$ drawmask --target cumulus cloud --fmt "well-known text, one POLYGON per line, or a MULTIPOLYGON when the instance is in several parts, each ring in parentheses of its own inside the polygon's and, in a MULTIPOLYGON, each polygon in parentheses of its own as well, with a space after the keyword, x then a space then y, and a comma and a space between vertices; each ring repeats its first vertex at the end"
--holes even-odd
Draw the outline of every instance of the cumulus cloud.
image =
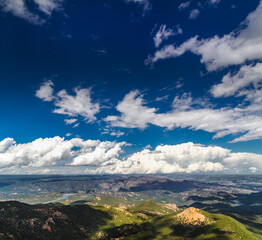
POLYGON ((113 159, 103 163, 99 168, 86 170, 87 173, 128 174, 143 174, 166 173, 183 173, 206 172, 253 172, 255 168, 257 172, 262 172, 262 155, 249 153, 233 153, 228 149, 223 148, 216 146, 207 146, 196 144, 190 142, 176 145, 166 145, 158 146, 153 150, 145 149, 131 155, 124 160, 113 159))
POLYGON ((0 142, 0 153, 4 153, 11 145, 15 144, 15 143, 14 139, 10 138, 6 138, 0 142))
MULTIPOLYGON (((0 2, 0 6, 4 12, 9 12, 13 14, 14 16, 19 17, 31 23, 36 24, 42 24, 45 22, 46 18, 36 13, 29 10, 27 1, 23 0, 3 0, 1 1, 0 2)), ((47 17, 51 15, 53 11, 57 11, 62 9, 61 4, 62 6, 63 0, 35 0, 31 2, 35 5, 35 8, 42 13, 47 16, 47 17)))
POLYGON ((26 165, 36 167, 46 166, 50 166, 55 165, 58 161, 70 158, 72 153, 70 151, 72 147, 72 143, 68 141, 64 141, 64 139, 59 137, 55 137, 53 138, 49 138, 43 139, 41 138, 29 143, 22 144, 18 144, 11 138, 12 143, 7 146, 6 139, 0 142, 0 146, 5 146, 5 151, 2 151, 0 155, 0 167, 7 167, 15 165, 18 166, 26 165))
POLYGON ((211 92, 214 97, 226 97, 235 95, 240 90, 252 84, 256 86, 259 82, 262 82, 262 63, 258 63, 255 65, 245 65, 240 68, 235 74, 229 73, 224 76, 221 83, 215 85, 211 88, 211 92))
POLYGON ((194 20, 195 19, 199 16, 200 12, 198 9, 194 9, 190 12, 189 17, 189 19, 194 20))
POLYGON ((100 107, 99 103, 94 103, 91 97, 92 92, 90 88, 74 88, 73 90, 75 94, 71 95, 64 89, 59 91, 58 93, 54 93, 53 85, 54 85, 52 81, 48 80, 41 85, 40 89, 36 91, 36 97, 37 97, 44 101, 53 101, 55 107, 57 108, 53 110, 54 113, 66 115, 74 118, 70 119, 65 119, 66 124, 72 124, 77 121, 76 117, 82 116, 86 122, 91 122, 96 120, 95 115, 100 111, 100 107))
POLYGON ((112 115, 105 118, 105 121, 109 123, 112 127, 135 128, 144 129, 151 125, 149 124, 170 129, 179 128, 189 128, 193 130, 203 130, 208 132, 215 133, 214 138, 217 138, 232 134, 243 134, 239 137, 237 137, 231 142, 245 141, 262 138, 262 127, 261 129, 262 118, 258 110, 262 110, 261 103, 254 104, 254 103, 247 106, 240 106, 233 108, 226 107, 222 108, 214 108, 206 103, 202 103, 200 99, 193 99, 190 94, 185 93, 180 97, 178 96, 174 98, 170 111, 163 113, 158 113, 158 109, 152 107, 148 107, 147 103, 144 99, 142 94, 137 89, 127 94, 121 102, 119 102, 116 108, 119 111, 120 115, 112 115))
POLYGON ((67 115, 72 117, 83 116, 86 121, 91 122, 95 120, 97 120, 96 119, 95 115, 100 111, 100 107, 98 103, 93 103, 91 97, 91 88, 84 89, 76 88, 74 89, 75 95, 72 95, 68 94, 66 90, 62 90, 57 93, 57 97, 54 104, 57 108, 53 111, 55 113, 67 115))
POLYGON ((156 108, 149 108, 145 106, 146 102, 144 101, 143 96, 138 90, 135 90, 126 95, 122 101, 118 103, 117 107, 116 108, 121 114, 121 116, 106 116, 105 121, 109 122, 113 126, 131 128, 138 128, 142 129, 146 128, 155 116, 156 108))
POLYGON ((18 144, 11 137, 0 141, 0 162, 1 172, 10 173, 58 173, 63 174, 78 173, 103 174, 143 174, 166 173, 183 173, 206 172, 233 172, 237 173, 244 172, 262 172, 262 155, 258 154, 243 152, 234 153, 227 149, 216 146, 206 146, 189 142, 175 145, 160 145, 151 150, 148 147, 123 158, 119 158, 123 152, 123 147, 129 145, 124 142, 114 142, 94 140, 84 140, 80 138, 73 138, 69 140, 57 136, 52 138, 40 138, 28 143, 18 144))
POLYGON ((240 28, 232 32, 221 37, 217 36, 206 39, 201 39, 197 36, 194 37, 181 44, 180 46, 170 45, 165 46, 161 49, 155 52, 153 56, 149 56, 145 63, 149 64, 154 63, 162 59, 175 58, 183 54, 188 51, 201 56, 201 61, 206 67, 210 71, 221 69, 229 66, 241 64, 249 60, 256 60, 262 58, 262 9, 262 0, 255 11, 249 14, 245 21, 240 26, 240 28))
POLYGON ((80 150, 79 151, 79 155, 74 158, 72 162, 67 165, 76 166, 82 166, 80 165, 89 166, 96 166, 109 160, 116 159, 122 151, 121 147, 126 144, 125 142, 119 143, 114 142, 110 142, 106 141, 108 142, 100 142, 95 145, 95 148, 90 148, 90 144, 84 144, 80 150))
POLYGON ((30 167, 43 167, 56 166, 60 164, 75 166, 79 165, 94 166, 114 158, 118 157, 121 152, 121 146, 125 145, 124 141, 120 143, 112 142, 102 142, 98 140, 85 140, 78 138, 74 138, 70 140, 66 140, 63 138, 57 136, 52 138, 40 138, 28 143, 18 144, 11 138, 7 138, 0 142, 0 166, 1 168, 25 166, 30 167))
POLYGON ((182 34, 183 31, 182 30, 179 26, 177 26, 177 30, 175 32, 173 29, 167 28, 166 29, 166 25, 162 24, 164 25, 161 25, 159 29, 155 35, 153 39, 154 39, 154 43, 156 48, 158 48, 164 40, 166 40, 171 36, 177 35, 178 34, 182 34))
POLYGON ((39 89, 36 92, 35 96, 41 99, 41 100, 49 102, 53 100, 54 99, 53 92, 54 91, 53 88, 54 85, 52 81, 50 80, 46 80, 48 81, 43 82, 39 89))

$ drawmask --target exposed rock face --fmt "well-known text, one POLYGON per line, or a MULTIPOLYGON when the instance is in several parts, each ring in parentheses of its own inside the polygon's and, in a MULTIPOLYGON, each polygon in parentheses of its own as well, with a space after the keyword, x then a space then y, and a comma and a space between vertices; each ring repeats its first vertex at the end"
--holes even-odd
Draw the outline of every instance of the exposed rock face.
POLYGON ((180 213, 175 216, 175 219, 179 221, 183 224, 197 225, 201 225, 208 224, 209 220, 209 219, 202 214, 201 214, 199 209, 192 207, 185 209, 184 211, 180 213))
POLYGON ((177 211, 178 209, 177 205, 175 204, 165 204, 165 208, 166 207, 172 210, 177 211))

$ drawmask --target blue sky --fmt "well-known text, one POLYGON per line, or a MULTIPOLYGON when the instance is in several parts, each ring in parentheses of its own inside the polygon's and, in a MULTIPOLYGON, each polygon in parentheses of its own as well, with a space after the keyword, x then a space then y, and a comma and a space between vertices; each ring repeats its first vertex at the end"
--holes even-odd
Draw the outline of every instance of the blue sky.
POLYGON ((0 166, 2 172, 19 173, 120 173, 225 172, 250 173, 262 171, 262 62, 262 3, 258 0, 251 1, 221 0, 158 1, 150 0, 96 0, 92 1, 34 0, 29 3, 23 0, 5 0, 0 3, 0 25, 3 34, 0 40, 0 79, 1 83, 0 94, 0 166))

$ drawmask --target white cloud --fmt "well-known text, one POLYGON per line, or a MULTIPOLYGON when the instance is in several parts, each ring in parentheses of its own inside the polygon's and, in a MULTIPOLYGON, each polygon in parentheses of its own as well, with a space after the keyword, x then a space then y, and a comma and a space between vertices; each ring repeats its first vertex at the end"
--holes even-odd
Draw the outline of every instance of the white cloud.
POLYGON ((216 36, 206 39, 199 40, 197 35, 178 46, 171 45, 165 46, 162 49, 155 52, 154 56, 149 56, 145 63, 154 63, 161 59, 174 58, 183 55, 186 51, 190 51, 193 53, 201 56, 201 62, 205 64, 208 70, 212 71, 227 67, 231 65, 236 65, 241 64, 248 60, 262 59, 262 0, 256 10, 249 14, 245 21, 241 24, 239 29, 223 36, 222 37, 216 36))
MULTIPOLYGON (((42 24, 44 23, 46 19, 42 16, 41 16, 37 13, 30 11, 27 5, 27 1, 23 0, 4 0, 0 1, 0 6, 4 12, 9 12, 13 14, 14 16, 19 17, 31 23, 36 24, 42 24)), ((64 2, 61 0, 34 0, 33 3, 39 8, 37 9, 46 15, 50 16, 54 10, 55 11, 61 10, 61 4, 64 2)))
POLYGON ((98 103, 93 103, 91 97, 91 88, 84 89, 76 88, 74 89, 75 95, 72 95, 68 94, 66 90, 62 90, 57 93, 57 97, 54 104, 57 108, 53 111, 55 113, 67 115, 72 117, 83 116, 86 121, 91 122, 95 120, 97 120, 96 119, 95 115, 100 111, 100 107, 98 103))
POLYGON ((164 95, 166 96, 158 97, 154 100, 157 102, 165 101, 168 100, 169 96, 170 95, 164 95))
POLYGON ((0 142, 0 153, 4 153, 11 145, 15 144, 15 143, 14 139, 10 138, 6 138, 0 142))
POLYGON ((161 25, 159 29, 153 39, 154 39, 154 43, 156 48, 158 48, 164 40, 166 40, 171 36, 177 35, 178 34, 182 34, 183 31, 182 30, 179 26, 177 26, 177 30, 175 32, 174 30, 169 28, 167 29, 166 30, 166 25, 162 24, 164 25, 161 25))
POLYGON ((254 89, 244 89, 240 91, 239 90, 238 97, 245 96, 244 102, 247 101, 252 102, 252 105, 250 106, 249 107, 250 110, 257 111, 262 111, 261 107, 262 99, 262 86, 260 86, 259 90, 257 87, 254 89))
POLYGON ((39 6, 39 10, 43 12, 48 15, 52 15, 51 14, 54 10, 58 10, 62 7, 61 6, 60 4, 64 1, 62 0, 34 0, 35 3, 39 6))
POLYGON ((143 10, 144 14, 149 11, 150 11, 152 6, 149 0, 125 0, 125 2, 130 3, 135 3, 140 4, 143 8, 143 10))
POLYGON ((40 87, 38 91, 37 89, 35 96, 41 99, 41 100, 50 102, 51 101, 54 99, 53 93, 54 89, 53 91, 53 85, 54 85, 52 81, 50 80, 45 81, 40 87))
POLYGON ((190 12, 189 19, 193 20, 197 18, 199 16, 200 12, 198 9, 194 9, 190 12))
POLYGON ((183 173, 206 172, 254 172, 254 168, 261 173, 262 169, 262 155, 250 153, 233 153, 228 149, 223 148, 216 146, 207 146, 196 144, 190 142, 176 145, 166 145, 158 146, 153 150, 145 149, 140 152, 135 153, 123 160, 113 159, 105 162, 95 169, 87 169, 86 173, 129 174, 143 174, 166 173, 183 173))
POLYGON ((65 123, 68 125, 75 123, 78 119, 74 118, 70 119, 64 119, 65 123))
POLYGON ((79 138, 74 138, 70 140, 66 140, 63 138, 57 136, 52 138, 39 138, 32 142, 21 144, 17 144, 12 138, 7 138, 0 142, 0 167, 4 168, 24 166, 35 168, 38 167, 61 166, 61 164, 74 166, 81 165, 91 165, 93 166, 98 165, 103 162, 118 157, 121 152, 121 147, 125 145, 124 141, 120 143, 112 142, 102 142, 98 140, 87 140, 85 141, 79 138))
POLYGON ((194 37, 185 42, 178 47, 176 47, 172 45, 167 45, 162 48, 163 49, 157 50, 154 54, 154 56, 147 56, 149 57, 145 60, 145 64, 153 64, 158 61, 161 60, 170 58, 174 58, 180 56, 189 50, 197 48, 196 47, 197 41, 197 37, 194 37))
MULTIPOLYGON (((52 138, 48 138, 44 139, 40 138, 32 142, 23 144, 16 144, 13 139, 12 145, 9 145, 5 150, 0 153, 0 167, 19 166, 26 165, 34 167, 50 166, 54 165, 59 161, 67 159, 71 157, 71 153, 72 143, 69 141, 64 141, 64 139, 59 137, 52 138)), ((1 145, 5 139, 0 144, 1 145)))
POLYGON ((124 132, 117 130, 119 131, 113 131, 109 134, 112 136, 120 137, 124 135, 124 132))
POLYGON ((189 128, 193 130, 203 130, 215 134, 214 138, 217 138, 233 134, 243 134, 239 137, 237 137, 231 142, 245 141, 262 138, 262 129, 261 125, 262 121, 262 116, 258 113, 262 111, 261 103, 252 103, 247 106, 240 106, 233 108, 226 107, 222 108, 214 108, 209 104, 205 102, 201 102, 201 99, 193 99, 190 94, 185 93, 180 97, 175 97, 170 111, 163 113, 158 113, 158 109, 146 106, 147 102, 143 99, 143 95, 137 90, 127 94, 121 102, 119 102, 116 108, 120 113, 120 115, 112 115, 105 118, 105 121, 109 123, 112 127, 135 128, 143 129, 147 128, 149 124, 170 129, 179 128, 189 128))
POLYGON ((114 136, 118 138, 124 135, 125 133, 119 130, 114 130, 108 126, 106 128, 100 129, 100 130, 104 131, 100 134, 105 135, 103 134, 108 134, 112 136, 114 136))
POLYGON ((40 138, 28 143, 18 144, 11 138, 7 138, 0 142, 0 172, 5 174, 10 173, 18 173, 22 174, 29 173, 43 173, 56 173, 65 174, 86 172, 95 174, 99 173, 118 174, 136 174, 171 173, 216 172, 226 172, 243 173, 262 172, 262 155, 258 154, 244 152, 232 153, 231 150, 215 146, 207 146, 196 144, 190 142, 176 145, 160 145, 151 151, 149 147, 121 159, 120 155, 123 151, 123 147, 129 145, 124 142, 114 142, 94 140, 84 140, 80 138, 75 138, 68 140, 57 136, 52 138, 40 138))
POLYGON ((224 159, 224 163, 229 167, 235 169, 237 170, 235 171, 246 171, 251 170, 251 172, 254 172, 254 168, 257 171, 261 172, 262 168, 262 155, 258 154, 242 152, 243 153, 231 153, 228 157, 224 159))
MULTIPOLYGON (((150 121, 146 121, 144 125, 152 124, 168 128, 180 127, 206 131, 215 133, 215 138, 232 134, 237 135, 231 142, 247 141, 262 138, 262 129, 261 125, 262 121, 262 63, 255 63, 257 64, 242 65, 237 72, 231 72, 225 75, 220 83, 213 85, 210 91, 213 97, 226 97, 230 96, 239 97, 243 97, 242 103, 233 107, 225 107, 217 108, 204 106, 192 107, 190 96, 184 99, 179 99, 178 106, 180 106, 178 110, 172 109, 170 112, 163 114, 154 113, 150 121), (215 121, 218 124, 214 125, 215 121), (164 122, 163 118, 166 118, 164 122)), ((198 36, 191 38, 179 46, 169 45, 163 47, 162 49, 155 52, 154 56, 148 58, 144 63, 151 64, 161 59, 177 57, 188 51, 201 56, 201 62, 205 64, 207 69, 210 71, 218 70, 229 66, 242 64, 250 60, 258 60, 262 58, 262 0, 255 11, 249 14, 245 21, 241 25, 239 29, 221 37, 215 36, 208 39, 199 40, 198 36)), ((121 118, 117 120, 125 120, 121 118)))
POLYGON ((143 96, 137 89, 136 91, 132 91, 124 97, 124 99, 120 102, 118 104, 116 108, 121 114, 121 116, 120 117, 116 116, 109 116, 105 118, 105 121, 110 122, 112 126, 124 127, 129 128, 138 128, 142 129, 146 128, 151 121, 155 116, 155 113, 157 109, 153 108, 149 108, 145 106, 145 102, 143 98, 143 96))
MULTIPOLYGON (((65 119, 66 124, 71 124, 76 122, 76 117, 82 116, 87 122, 91 122, 96 120, 95 115, 100 112, 100 107, 99 103, 94 103, 91 97, 92 92, 90 88, 74 88, 75 95, 69 95, 65 89, 58 92, 59 93, 54 93, 53 87, 53 83, 50 81, 46 81, 41 85, 40 89, 36 91, 36 96, 44 101, 53 101, 55 107, 57 108, 53 110, 54 113, 66 115, 74 118, 70 119, 65 119)), ((79 125, 74 125, 77 126, 79 125)))
POLYGON ((79 126, 79 123, 75 123, 77 124, 74 124, 73 128, 75 128, 79 126))
POLYGON ((72 162, 67 165, 74 166, 79 166, 83 165, 88 166, 96 166, 107 161, 114 159, 119 156, 122 151, 121 147, 126 144, 125 142, 119 143, 105 141, 107 142, 99 142, 94 149, 92 149, 90 147, 88 143, 87 146, 83 146, 81 150, 79 151, 79 155, 74 158, 72 162))
POLYGON ((178 9, 181 10, 185 9, 185 8, 189 7, 190 3, 190 1, 186 1, 188 2, 184 2, 179 5, 178 9))
POLYGON ((221 83, 215 85, 211 88, 211 92, 214 97, 226 97, 235 95, 240 90, 252 84, 252 85, 256 85, 260 82, 262 82, 262 63, 258 63, 255 65, 246 65, 242 66, 238 72, 234 74, 230 73, 226 74, 223 78, 221 83))
MULTIPOLYGON (((244 97, 242 103, 238 106, 231 110, 233 115, 232 115, 231 128, 233 129, 237 129, 245 134, 234 139, 232 142, 245 141, 253 140, 262 138, 262 117, 261 119, 262 113, 262 63, 258 63, 255 65, 245 65, 240 68, 236 73, 232 74, 229 73, 224 76, 221 83, 219 83, 213 86, 210 91, 214 97, 226 97, 230 96, 239 97, 244 97)), ((223 131, 219 133, 218 132, 217 136, 222 136, 227 132, 223 131)))

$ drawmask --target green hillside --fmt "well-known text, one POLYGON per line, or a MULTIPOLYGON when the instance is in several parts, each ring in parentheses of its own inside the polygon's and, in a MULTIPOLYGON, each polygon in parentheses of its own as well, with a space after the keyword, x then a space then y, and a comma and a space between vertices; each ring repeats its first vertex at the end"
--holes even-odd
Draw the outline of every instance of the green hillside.
POLYGON ((134 240, 141 239, 157 239, 161 240, 166 239, 170 239, 206 240, 216 239, 227 240, 255 240, 262 239, 260 236, 253 233, 247 230, 245 226, 240 223, 232 218, 221 214, 210 214, 201 210, 202 214, 209 219, 210 223, 204 224, 195 225, 191 224, 184 224, 174 219, 175 214, 156 218, 151 221, 144 224, 142 231, 124 239, 134 240))
POLYGON ((141 212, 146 213, 150 215, 150 213, 153 215, 165 215, 170 214, 175 212, 175 211, 166 207, 162 204, 157 203, 151 200, 148 200, 131 208, 129 208, 130 211, 135 212, 141 212))
POLYGON ((99 196, 89 199, 85 200, 87 201, 86 203, 88 204, 99 205, 103 205, 118 206, 123 205, 127 206, 132 204, 127 200, 128 199, 121 197, 123 198, 112 196, 99 196))
MULTIPOLYGON (((230 240, 257 240, 262 239, 260 236, 247 230, 245 226, 231 217, 220 214, 212 214, 192 207, 176 212, 159 203, 148 200, 138 205, 128 208, 122 205, 115 206, 103 205, 93 205, 91 206, 86 204, 76 205, 49 204, 45 205, 30 205, 17 202, 0 202, 0 239, 3 240, 65 240, 69 239, 86 240, 99 240, 122 239, 133 240, 152 239, 165 240, 184 239, 209 240, 213 239, 230 240)), ((104 201, 110 200, 105 197, 104 201)), ((115 203, 116 199, 111 199, 115 203)), ((103 203, 102 198, 99 200, 103 203)))

